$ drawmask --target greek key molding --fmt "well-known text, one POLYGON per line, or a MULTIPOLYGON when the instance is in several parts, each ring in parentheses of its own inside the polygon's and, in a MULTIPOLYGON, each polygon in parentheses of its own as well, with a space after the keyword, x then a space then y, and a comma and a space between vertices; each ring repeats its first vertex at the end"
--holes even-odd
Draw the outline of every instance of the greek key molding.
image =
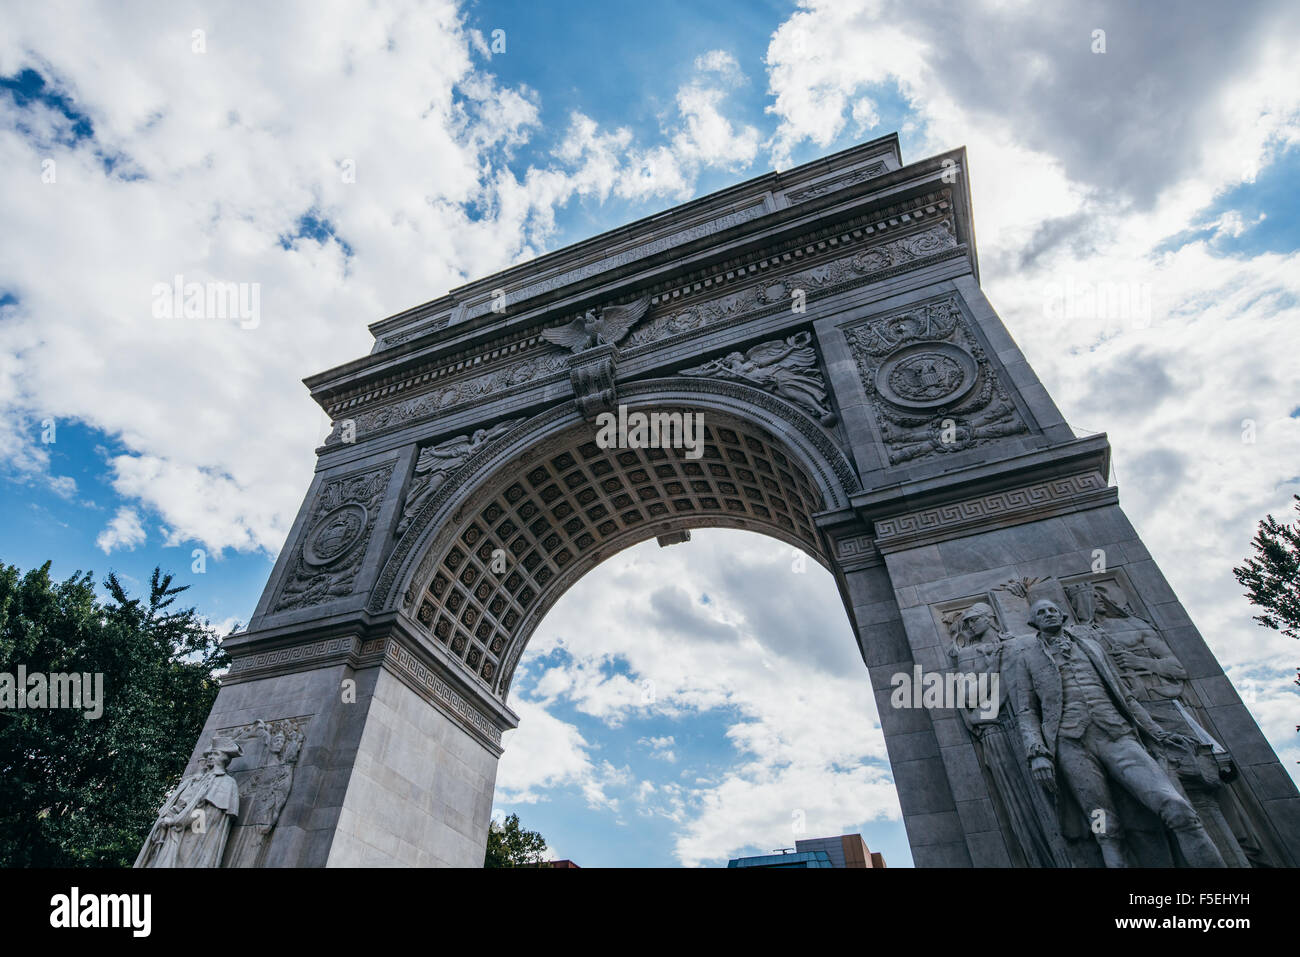
POLYGON ((867 534, 863 534, 839 539, 836 543, 836 557, 841 560, 850 560, 875 557, 876 553, 873 536, 867 534))
POLYGON ((258 676, 249 673, 288 670, 288 666, 311 664, 330 657, 351 655, 361 647, 357 636, 344 636, 247 655, 233 659, 225 680, 258 676))
POLYGON ((875 544, 882 552, 898 550, 952 537, 956 531, 966 532, 987 524, 1017 524, 1070 510, 1081 505, 1092 506, 1108 494, 1114 496, 1100 472, 1092 471, 1030 485, 880 519, 875 522, 875 544))
POLYGON ((389 669, 409 677, 425 697, 442 704, 472 730, 487 739, 500 751, 502 732, 490 718, 447 684, 437 673, 396 640, 387 639, 384 660, 389 669))

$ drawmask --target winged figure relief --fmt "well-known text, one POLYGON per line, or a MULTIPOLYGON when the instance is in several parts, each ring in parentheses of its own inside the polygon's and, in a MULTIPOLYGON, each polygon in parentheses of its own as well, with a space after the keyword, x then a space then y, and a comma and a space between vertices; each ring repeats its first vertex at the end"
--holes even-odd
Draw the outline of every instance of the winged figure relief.
POLYGON ((784 341, 771 341, 753 347, 743 354, 735 352, 695 367, 681 370, 682 375, 715 377, 743 382, 786 399, 814 412, 823 424, 833 424, 836 417, 826 403, 827 395, 809 333, 803 332, 790 337, 784 341))
POLYGON ((649 298, 644 298, 631 304, 603 307, 598 310, 588 309, 583 316, 555 329, 543 330, 542 335, 547 340, 570 350, 576 354, 599 345, 615 345, 625 337, 633 325, 645 315, 649 307, 649 298))
POLYGON ((399 535, 405 532, 413 520, 421 505, 443 484, 453 471, 466 461, 478 449, 509 431, 523 419, 515 419, 503 422, 489 429, 479 429, 471 435, 461 435, 422 450, 417 459, 414 476, 404 504, 403 513, 396 530, 399 535))

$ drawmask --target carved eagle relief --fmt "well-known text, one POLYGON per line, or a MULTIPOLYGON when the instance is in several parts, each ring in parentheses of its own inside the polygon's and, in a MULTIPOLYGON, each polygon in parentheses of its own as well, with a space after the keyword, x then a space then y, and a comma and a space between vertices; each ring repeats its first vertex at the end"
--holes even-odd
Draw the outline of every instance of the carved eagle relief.
POLYGON ((569 349, 576 354, 599 345, 615 345, 625 337, 633 325, 645 315, 649 307, 649 298, 644 298, 633 303, 587 310, 583 316, 563 326, 542 331, 542 336, 548 341, 569 349))

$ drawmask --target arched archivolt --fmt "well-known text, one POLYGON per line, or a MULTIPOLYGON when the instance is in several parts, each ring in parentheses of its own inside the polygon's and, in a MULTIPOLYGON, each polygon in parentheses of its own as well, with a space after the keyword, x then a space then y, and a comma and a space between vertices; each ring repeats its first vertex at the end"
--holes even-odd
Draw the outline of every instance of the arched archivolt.
POLYGON ((633 383, 620 389, 620 400, 630 411, 704 413, 704 454, 692 460, 684 448, 599 448, 596 425, 584 421, 570 402, 524 422, 466 462, 422 508, 388 560, 372 600, 372 610, 401 607, 444 652, 463 666, 466 677, 504 701, 520 654, 543 615, 578 578, 616 552, 656 536, 709 526, 754 530, 797 546, 830 568, 813 521, 815 513, 844 506, 857 483, 852 468, 821 427, 785 402, 745 386, 701 380, 667 379, 633 383))

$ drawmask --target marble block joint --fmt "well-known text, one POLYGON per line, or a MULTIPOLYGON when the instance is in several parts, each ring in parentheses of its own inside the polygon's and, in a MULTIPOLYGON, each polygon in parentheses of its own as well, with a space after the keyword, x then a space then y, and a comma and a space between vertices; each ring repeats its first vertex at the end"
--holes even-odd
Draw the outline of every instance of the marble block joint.
POLYGON ((720 527, 757 530, 805 551, 834 574, 865 665, 861 688, 876 701, 914 860, 918 866, 1295 866, 1300 859, 1300 795, 1120 507, 1105 435, 1076 438, 980 289, 964 149, 903 165, 893 134, 785 172, 768 174, 509 269, 373 324, 371 354, 305 380, 334 426, 319 448, 316 474, 247 630, 227 640, 233 661, 183 780, 161 809, 137 866, 481 866, 503 733, 517 726, 508 691, 529 635, 565 590, 606 557, 639 542, 688 543, 690 529, 720 527), (639 417, 667 430, 703 419, 699 445, 601 440, 600 421, 639 417))

